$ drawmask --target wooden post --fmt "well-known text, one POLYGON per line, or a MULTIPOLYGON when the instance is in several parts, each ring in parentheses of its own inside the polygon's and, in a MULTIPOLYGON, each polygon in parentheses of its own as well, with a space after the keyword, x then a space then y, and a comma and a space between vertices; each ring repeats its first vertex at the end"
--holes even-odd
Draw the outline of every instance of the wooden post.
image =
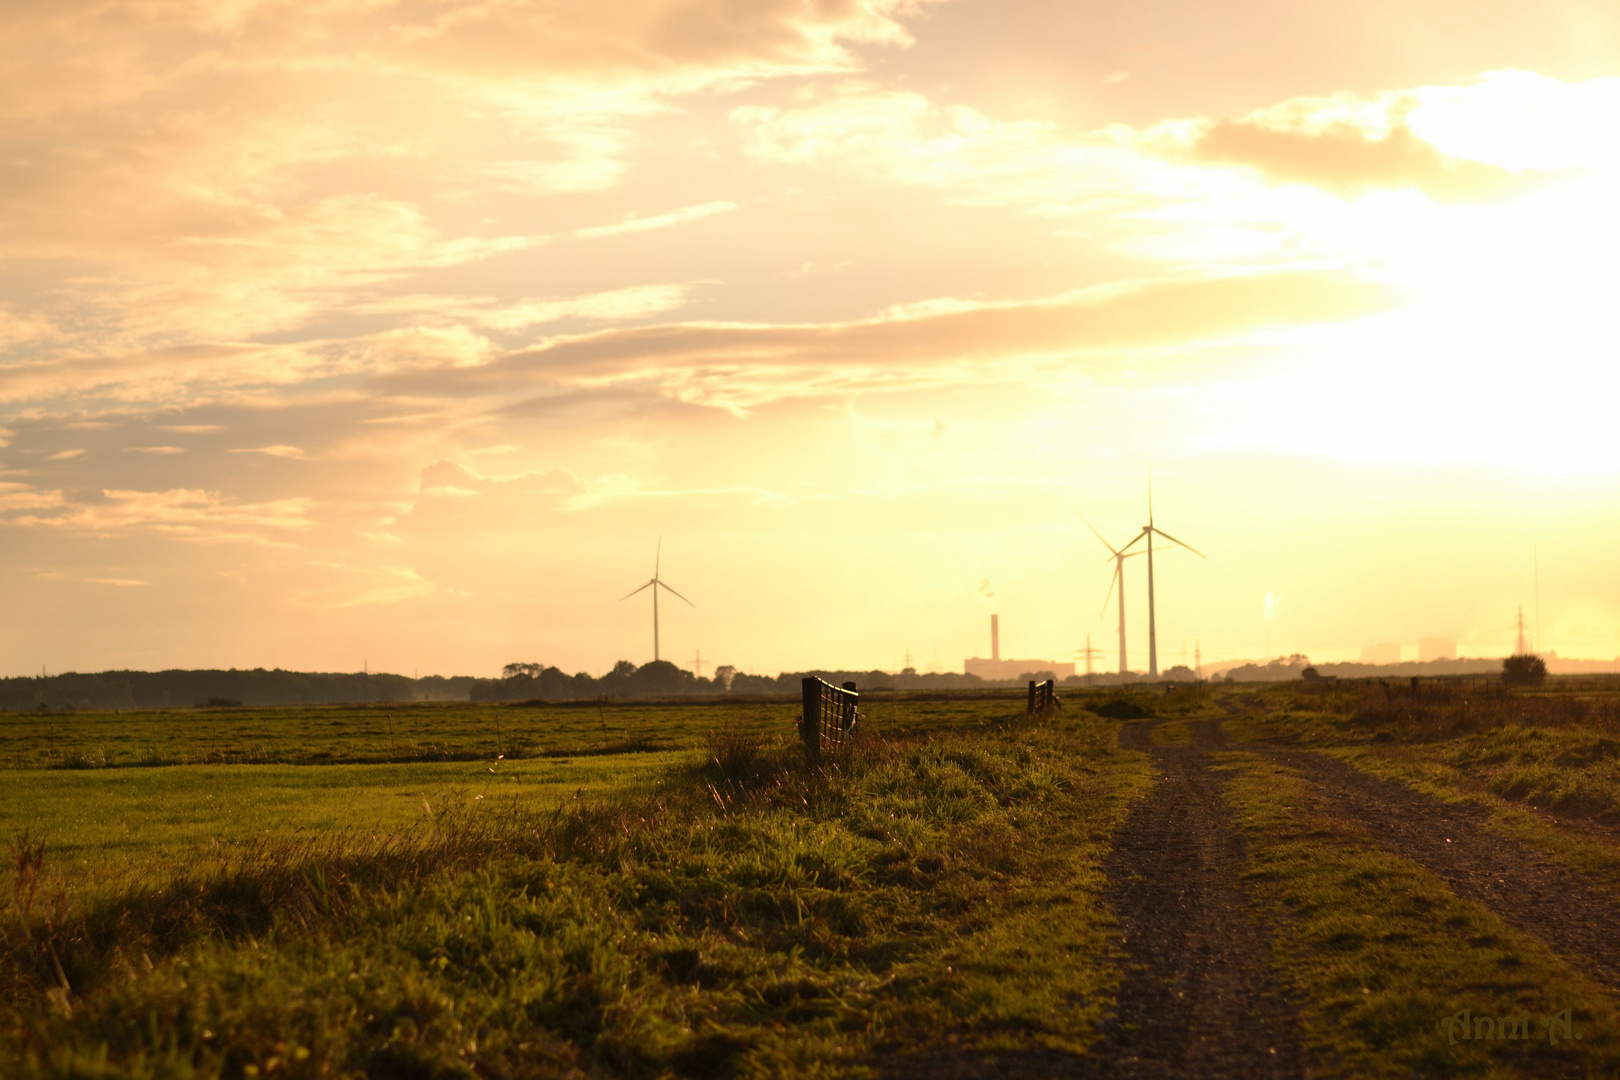
POLYGON ((1036 709, 1036 681, 1031 679, 1028 683, 1028 698, 1026 712, 1026 716, 1034 716, 1036 709))
POLYGON ((802 703, 803 709, 800 734, 804 742, 808 759, 813 763, 818 763, 820 746, 821 680, 814 676, 802 678, 802 703))

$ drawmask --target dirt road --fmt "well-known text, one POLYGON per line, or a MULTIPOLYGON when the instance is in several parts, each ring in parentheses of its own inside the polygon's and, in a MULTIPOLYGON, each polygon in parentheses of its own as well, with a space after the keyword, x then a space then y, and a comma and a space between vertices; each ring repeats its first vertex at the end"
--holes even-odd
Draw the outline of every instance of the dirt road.
POLYGON ((1482 903, 1610 987, 1620 988, 1620 903, 1526 845, 1489 832, 1479 807, 1454 805, 1366 774, 1318 752, 1228 742, 1217 719, 1190 722, 1191 741, 1176 746, 1153 743, 1154 720, 1129 723, 1121 730, 1121 747, 1151 754, 1156 770, 1154 787, 1127 817, 1107 863, 1107 902, 1120 919, 1116 942, 1124 958, 1125 978, 1101 1039, 1084 1058, 1046 1052, 933 1058, 928 1074, 951 1078, 1094 1077, 1147 1078, 1301 1077, 1324 1071, 1332 1062, 1310 1060, 1301 1046, 1299 1012, 1274 973, 1268 929, 1251 915, 1239 880, 1245 854, 1222 797, 1223 775, 1213 769, 1212 753, 1234 749, 1261 754, 1299 774, 1335 813, 1361 827, 1365 842, 1425 867, 1463 897, 1482 903))
POLYGON ((1219 778, 1208 767, 1216 729, 1196 729, 1192 744, 1164 747, 1150 743, 1151 721, 1126 725, 1120 743, 1152 754, 1160 775, 1150 795, 1133 810, 1120 834, 1108 866, 1110 905, 1121 915, 1120 944, 1126 956, 1126 975, 1105 1040, 1088 1055, 1083 1075, 1117 1077, 1291 1077, 1305 1075, 1296 1012, 1272 973, 1268 935, 1246 912, 1238 880, 1243 853, 1221 797, 1219 778))

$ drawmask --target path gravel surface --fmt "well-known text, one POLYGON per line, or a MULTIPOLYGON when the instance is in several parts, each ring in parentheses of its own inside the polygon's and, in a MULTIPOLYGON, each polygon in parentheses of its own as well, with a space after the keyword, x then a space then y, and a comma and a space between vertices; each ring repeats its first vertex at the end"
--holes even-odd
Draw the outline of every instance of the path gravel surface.
POLYGON ((1121 745, 1151 752, 1160 772, 1155 787, 1126 820, 1108 865, 1109 903, 1121 917, 1121 946, 1126 956, 1126 975, 1105 1038, 1084 1061, 1081 1075, 1105 1077, 1296 1077, 1306 1075, 1297 1012, 1273 974, 1267 932, 1248 915, 1237 881, 1244 854, 1220 794, 1220 778, 1210 770, 1209 750, 1219 745, 1218 725, 1194 725, 1194 741, 1183 745, 1153 745, 1150 721, 1125 726, 1121 745))

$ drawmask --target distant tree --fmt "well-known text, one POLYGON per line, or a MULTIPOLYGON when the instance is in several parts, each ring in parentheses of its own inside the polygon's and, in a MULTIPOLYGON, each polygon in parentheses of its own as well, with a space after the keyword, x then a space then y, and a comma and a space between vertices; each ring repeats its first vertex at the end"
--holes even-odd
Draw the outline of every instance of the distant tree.
POLYGON ((634 674, 637 669, 633 662, 626 660, 619 660, 609 674, 613 677, 626 678, 634 674))
POLYGON ((1305 680, 1316 680, 1320 679, 1320 674, 1314 666, 1307 666, 1301 673, 1301 678, 1305 680))
POLYGON ((502 679, 509 679, 521 677, 538 678, 545 669, 545 665, 538 663, 508 663, 502 669, 502 679))
POLYGON ((668 661, 656 660, 635 669, 629 680, 629 689, 635 694, 658 696, 677 694, 690 691, 695 678, 692 672, 687 671, 668 661))
POLYGON ((1537 686, 1543 683, 1547 675, 1546 663, 1540 657, 1532 654, 1520 654, 1510 656, 1504 659, 1502 677, 1504 683, 1511 685, 1520 685, 1537 686))
POLYGON ((769 694, 777 692, 777 680, 771 677, 738 672, 733 676, 730 686, 730 692, 738 694, 769 694))
POLYGON ((734 665, 721 665, 714 670, 713 680, 724 691, 729 691, 732 682, 738 672, 734 665))
POLYGON ((1162 678, 1168 682, 1196 681, 1196 673, 1186 665, 1177 664, 1162 673, 1162 678))

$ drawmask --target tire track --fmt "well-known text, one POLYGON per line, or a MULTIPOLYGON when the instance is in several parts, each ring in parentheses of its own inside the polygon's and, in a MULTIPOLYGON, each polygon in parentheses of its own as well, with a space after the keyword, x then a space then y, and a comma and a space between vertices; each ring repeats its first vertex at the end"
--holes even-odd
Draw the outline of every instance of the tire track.
POLYGON ((1217 776, 1210 771, 1208 750, 1218 745, 1219 731, 1203 724, 1194 726, 1195 742, 1178 747, 1151 744, 1152 721, 1125 725, 1120 745, 1152 754, 1161 776, 1150 794, 1130 813, 1107 864, 1109 903, 1120 916, 1121 943, 1127 970, 1104 1039, 1082 1060, 1080 1075, 1131 1078, 1164 1077, 1297 1077, 1306 1075, 1297 1010, 1285 995, 1272 970, 1268 935, 1248 916, 1237 881, 1244 859, 1240 840, 1230 823, 1217 776))
POLYGON ((1341 812, 1370 832, 1373 844, 1421 866, 1443 880, 1458 895, 1485 905, 1515 928, 1541 939, 1566 960, 1610 987, 1620 990, 1620 955, 1614 947, 1620 940, 1620 904, 1523 842, 1491 832, 1485 827, 1486 811, 1472 804, 1450 804, 1391 781, 1383 780, 1321 753, 1244 745, 1300 773, 1314 790, 1330 799, 1341 812))

